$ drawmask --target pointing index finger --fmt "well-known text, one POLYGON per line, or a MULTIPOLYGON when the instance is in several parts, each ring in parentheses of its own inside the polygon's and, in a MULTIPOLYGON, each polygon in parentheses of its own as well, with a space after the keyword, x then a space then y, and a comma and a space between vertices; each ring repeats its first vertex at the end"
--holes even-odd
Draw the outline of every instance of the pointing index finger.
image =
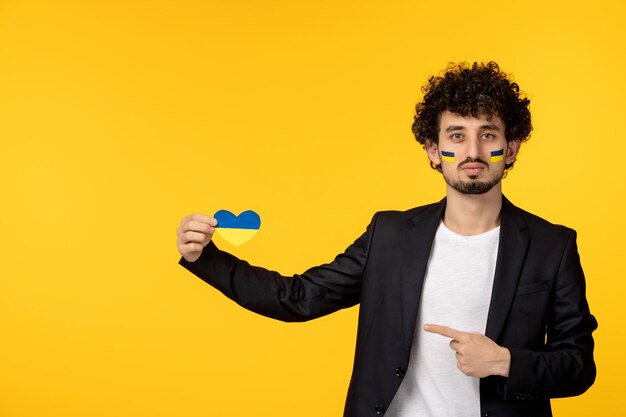
POLYGON ((461 338, 465 332, 460 331, 447 326, 432 324, 424 324, 424 330, 428 332, 437 334, 457 340, 461 338))

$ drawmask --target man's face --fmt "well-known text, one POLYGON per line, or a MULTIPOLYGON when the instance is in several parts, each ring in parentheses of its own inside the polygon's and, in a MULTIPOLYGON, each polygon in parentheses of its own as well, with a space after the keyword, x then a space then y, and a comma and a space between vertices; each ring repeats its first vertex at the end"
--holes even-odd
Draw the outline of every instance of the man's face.
POLYGON ((462 194, 484 194, 500 183, 505 169, 505 164, 514 161, 520 142, 514 141, 506 143, 504 122, 497 116, 465 117, 445 110, 441 115, 438 145, 430 142, 426 147, 429 157, 434 164, 441 164, 444 179, 448 185, 462 194))

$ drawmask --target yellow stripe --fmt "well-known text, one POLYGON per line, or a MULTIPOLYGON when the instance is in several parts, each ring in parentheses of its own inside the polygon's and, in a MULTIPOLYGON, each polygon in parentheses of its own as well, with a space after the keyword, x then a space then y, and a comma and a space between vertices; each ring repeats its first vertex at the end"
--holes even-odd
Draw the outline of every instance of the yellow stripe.
POLYGON ((503 160, 503 155, 499 155, 497 156, 492 156, 491 158, 491 162, 497 162, 503 160))
POLYGON ((455 157, 445 156, 442 155, 441 157, 442 161, 449 162, 455 162, 455 157))
POLYGON ((247 229, 225 228, 221 228, 217 227, 216 231, 223 239, 235 246, 238 246, 246 242, 255 236, 259 229, 247 229))

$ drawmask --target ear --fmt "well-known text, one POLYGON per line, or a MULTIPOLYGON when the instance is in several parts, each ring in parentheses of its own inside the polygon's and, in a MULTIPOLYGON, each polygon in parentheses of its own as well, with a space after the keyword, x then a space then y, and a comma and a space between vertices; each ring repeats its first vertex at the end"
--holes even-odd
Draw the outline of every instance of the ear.
POLYGON ((440 156, 438 150, 438 145, 429 139, 425 141, 424 148, 431 162, 435 165, 440 165, 441 161, 440 156))
POLYGON ((505 162, 506 164, 510 164, 514 162, 519 151, 521 145, 521 141, 519 140, 512 140, 507 143, 506 157, 505 162))

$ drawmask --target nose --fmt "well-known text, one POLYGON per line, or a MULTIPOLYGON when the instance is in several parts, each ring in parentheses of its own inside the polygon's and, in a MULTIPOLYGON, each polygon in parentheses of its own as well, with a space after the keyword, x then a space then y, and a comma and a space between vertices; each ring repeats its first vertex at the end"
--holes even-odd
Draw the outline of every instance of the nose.
POLYGON ((478 137, 476 137, 467 141, 466 140, 467 147, 466 152, 467 150, 467 156, 473 159, 479 159, 481 156, 481 145, 480 141, 478 137))

